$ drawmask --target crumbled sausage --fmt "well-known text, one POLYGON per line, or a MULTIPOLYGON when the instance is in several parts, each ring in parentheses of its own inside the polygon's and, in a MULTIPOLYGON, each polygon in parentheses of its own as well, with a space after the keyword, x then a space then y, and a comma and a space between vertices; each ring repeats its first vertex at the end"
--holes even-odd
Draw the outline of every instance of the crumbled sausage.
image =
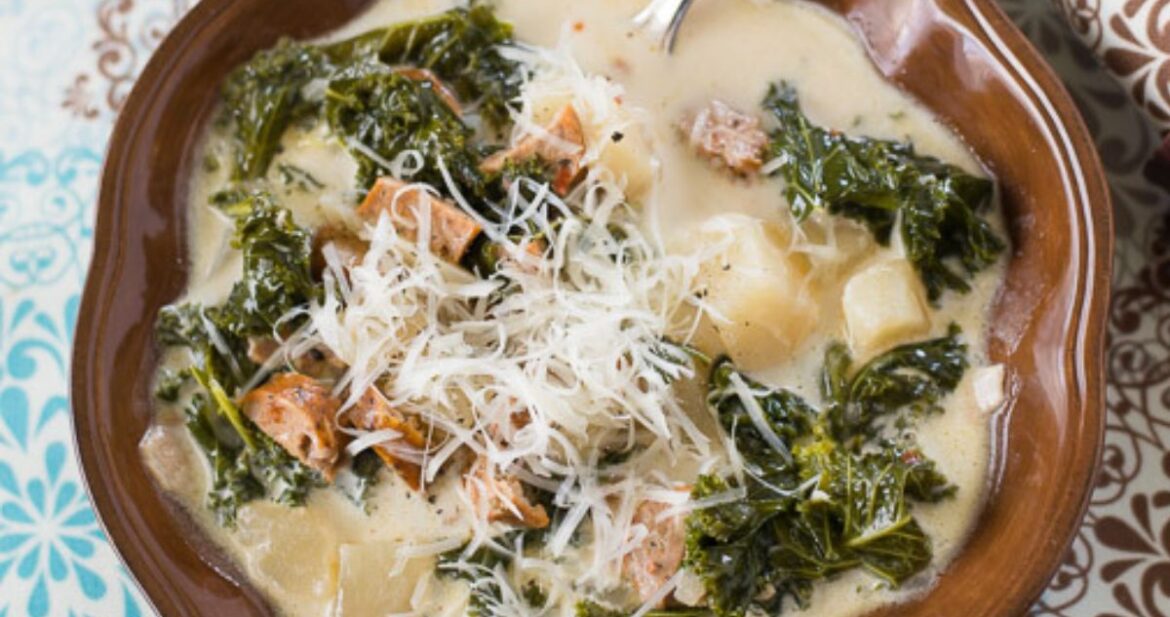
POLYGON ((416 187, 405 190, 407 184, 392 178, 379 178, 357 211, 358 216, 368 222, 376 222, 383 212, 389 213, 396 229, 404 237, 412 241, 416 239, 419 226, 418 212, 424 208, 424 199, 429 199, 430 221, 430 249, 434 254, 451 263, 458 264, 482 231, 481 226, 470 216, 455 206, 416 187))
POLYGON ((626 578, 632 585, 643 601, 647 600, 667 582, 681 567, 685 549, 685 519, 680 515, 660 516, 669 506, 661 502, 645 501, 636 509, 633 519, 634 525, 643 525, 648 533, 638 545, 624 558, 623 569, 626 578))
POLYGON ((552 189, 559 195, 567 195, 581 174, 581 163, 585 150, 585 136, 579 117, 572 105, 565 105, 545 128, 546 135, 530 135, 523 138, 512 148, 496 153, 484 161, 480 166, 481 171, 488 173, 498 173, 503 170, 506 163, 522 161, 537 157, 553 168, 552 189))
MULTIPOLYGON (((427 440, 419 424, 417 417, 407 415, 394 408, 376 387, 370 386, 353 406, 343 414, 341 420, 343 424, 366 431, 393 430, 401 434, 401 437, 395 440, 416 449, 424 448, 427 440)), ((394 454, 391 450, 383 445, 373 446, 374 451, 386 464, 395 469, 411 488, 418 491, 421 486, 421 466, 394 454)))
POLYGON ((499 472, 481 455, 464 476, 464 487, 478 515, 490 522, 502 521, 535 529, 548 527, 550 520, 543 505, 531 503, 524 493, 524 489, 518 478, 511 474, 499 472))
POLYGON ((758 118, 741 112, 718 100, 714 100, 704 108, 683 120, 680 129, 692 147, 705 157, 737 174, 746 176, 759 171, 763 163, 763 154, 768 142, 768 137, 758 118))
POLYGON ((324 384, 310 377, 296 373, 282 373, 274 376, 265 384, 251 391, 243 398, 241 406, 244 413, 261 430, 292 455, 306 465, 321 472, 327 480, 332 481, 341 450, 339 435, 334 418, 341 404, 324 384))

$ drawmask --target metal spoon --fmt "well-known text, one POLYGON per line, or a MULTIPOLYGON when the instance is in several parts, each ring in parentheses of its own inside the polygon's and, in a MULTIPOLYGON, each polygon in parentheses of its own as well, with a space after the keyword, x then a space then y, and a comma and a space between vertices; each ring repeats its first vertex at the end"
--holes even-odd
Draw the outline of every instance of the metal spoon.
POLYGON ((694 0, 651 0, 650 4, 638 14, 634 18, 633 22, 636 27, 645 31, 658 38, 662 47, 668 54, 672 52, 683 21, 694 0))

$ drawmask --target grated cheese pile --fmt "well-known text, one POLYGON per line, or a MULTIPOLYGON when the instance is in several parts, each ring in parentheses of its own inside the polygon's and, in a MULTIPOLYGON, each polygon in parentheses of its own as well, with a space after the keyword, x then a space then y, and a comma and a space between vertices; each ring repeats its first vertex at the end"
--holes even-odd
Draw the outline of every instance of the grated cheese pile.
MULTIPOLYGON (((703 311, 696 298, 700 265, 723 246, 709 246, 688 254, 668 254, 644 224, 645 215, 627 203, 621 173, 597 162, 601 139, 588 139, 587 175, 564 200, 536 182, 522 179, 511 187, 507 200, 497 204, 468 203, 439 164, 455 203, 482 225, 486 236, 506 249, 498 274, 484 281, 429 252, 429 199, 419 199, 417 242, 399 235, 389 213, 359 232, 370 248, 359 260, 348 264, 332 246, 325 247, 325 297, 309 309, 309 324, 283 343, 287 353, 323 344, 350 367, 335 389, 348 397, 343 412, 371 385, 380 389, 394 408, 419 417, 431 436, 426 448, 415 450, 395 439, 395 431, 353 432, 352 451, 378 445, 422 466, 424 483, 433 483, 442 469, 474 458, 487 465, 488 476, 511 477, 554 495, 553 503, 564 515, 554 519, 542 552, 522 554, 522 547, 504 547, 517 555, 512 577, 539 578, 553 600, 575 597, 574 582, 600 592, 620 587, 622 559, 646 537, 647 527, 633 522, 636 509, 645 500, 661 501, 683 512, 690 490, 655 471, 665 461, 710 469, 721 459, 723 444, 711 442, 699 425, 711 421, 705 408, 690 413, 680 404, 675 383, 694 377, 694 368, 682 348, 664 342, 685 343, 703 311), (600 468, 603 458, 617 452, 634 452, 627 460, 600 468), (532 231, 526 238, 507 237, 518 225, 532 231), (498 225, 476 213, 486 208, 494 212, 498 225), (539 239, 544 252, 534 255, 527 247, 539 239)), ((621 87, 603 78, 585 75, 565 51, 515 49, 509 51, 533 66, 535 76, 520 102, 513 142, 542 131, 537 116, 550 99, 570 102, 581 117, 587 136, 607 136, 639 122, 638 113, 621 106, 621 87)), ((468 553, 499 536, 503 526, 469 515, 473 536, 468 553)), ((384 165, 405 182, 418 171, 421 157, 405 155, 384 165)), ((459 489, 470 514, 472 493, 499 491, 495 484, 468 477, 475 490, 459 489)), ((436 197, 436 187, 416 182, 401 191, 436 197)), ((498 608, 497 614, 519 614, 520 605, 498 608)))

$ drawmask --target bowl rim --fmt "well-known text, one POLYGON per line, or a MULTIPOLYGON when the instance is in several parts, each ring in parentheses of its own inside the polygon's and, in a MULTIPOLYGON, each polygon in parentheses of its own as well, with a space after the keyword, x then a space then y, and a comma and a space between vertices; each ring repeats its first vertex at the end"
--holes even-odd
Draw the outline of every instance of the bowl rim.
MULTIPOLYGON (((1073 177, 1078 188, 1085 269, 1080 273, 1079 292, 1070 309, 1075 314, 1069 328, 1077 332, 1068 351, 1075 374, 1069 390, 1079 395, 1080 411, 1095 418, 1090 427, 1096 438, 1076 469, 1067 470, 1079 479, 1080 494, 1075 496, 1076 507, 1056 514, 1064 531, 1047 553, 1043 568, 1036 568, 1013 602, 1018 614, 1024 614, 1042 593, 1064 559, 1090 503, 1094 479, 1100 467, 1107 419, 1105 382, 1107 317, 1111 302, 1114 231, 1111 196, 1102 164, 1088 128, 1071 95, 1052 67, 994 0, 958 0, 975 18, 991 52, 1018 83, 1027 85, 1049 131, 1058 133, 1061 159, 1076 161, 1073 177)), ((234 0, 201 0, 172 28, 151 55, 123 103, 107 143, 96 206, 93 249, 77 319, 71 362, 72 437, 80 474, 104 534, 139 591, 156 613, 182 612, 166 591, 166 583, 153 573, 145 572, 142 554, 128 553, 126 537, 134 529, 113 516, 115 496, 93 472, 102 453, 84 436, 93 435, 88 397, 92 387, 88 367, 90 344, 103 339, 93 322, 104 271, 117 253, 111 228, 123 217, 125 208, 119 174, 137 126, 133 119, 152 107, 163 77, 173 66, 173 58, 211 23, 228 11, 234 0)), ((933 5, 944 0, 929 0, 933 5)))

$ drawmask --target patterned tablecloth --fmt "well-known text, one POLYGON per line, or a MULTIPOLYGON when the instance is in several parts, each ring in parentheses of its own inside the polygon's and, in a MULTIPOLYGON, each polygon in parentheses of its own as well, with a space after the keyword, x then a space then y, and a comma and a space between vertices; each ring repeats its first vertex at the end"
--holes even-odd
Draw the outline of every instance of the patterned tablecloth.
MULTIPOLYGON (((71 444, 67 381, 72 329, 91 247, 93 210, 104 145, 118 109, 148 55, 193 0, 0 0, 0 195, 0 617, 143 615, 152 612, 105 540, 81 484, 71 444)), ((1135 93, 1147 109, 1165 108, 1170 59, 1134 50, 1142 40, 1170 49, 1170 0, 1128 0, 1123 6, 1133 23, 1103 18, 1098 0, 1067 0, 1077 32, 1102 51, 1112 67, 1128 74, 1127 87, 1110 79, 1055 5, 1041 0, 1001 0, 1004 7, 1059 71, 1082 108, 1105 161, 1115 197, 1118 237, 1115 301, 1110 318, 1107 449, 1090 511, 1062 568, 1032 613, 1051 617, 1170 617, 1170 195, 1147 180, 1142 170, 1161 140, 1128 94, 1135 93)))

